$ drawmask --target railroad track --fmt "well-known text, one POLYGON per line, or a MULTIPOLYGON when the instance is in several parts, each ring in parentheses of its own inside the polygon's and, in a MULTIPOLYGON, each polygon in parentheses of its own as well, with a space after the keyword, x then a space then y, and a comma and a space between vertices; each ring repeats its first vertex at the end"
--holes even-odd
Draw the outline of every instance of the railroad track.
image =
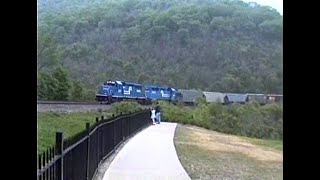
MULTIPOLYGON (((100 104, 99 102, 89 101, 37 101, 37 111, 40 112, 51 112, 55 111, 59 112, 61 111, 74 112, 82 112, 95 111, 111 109, 112 108, 112 104, 100 104)), ((142 107, 147 108, 151 107, 152 106, 145 105, 142 107)))
POLYGON ((37 104, 45 104, 60 105, 107 105, 105 104, 100 104, 99 102, 91 101, 37 101, 37 104))
POLYGON ((68 112, 84 112, 93 111, 106 110, 112 108, 112 105, 100 104, 99 102, 89 101, 37 101, 37 111, 40 112, 61 112, 59 111, 68 112))
MULTIPOLYGON (((37 101, 37 104, 41 104, 54 105, 105 105, 103 106, 109 105, 110 107, 110 104, 101 104, 100 102, 90 101, 37 101)), ((141 106, 147 107, 151 107, 151 105, 143 105, 141 106)))

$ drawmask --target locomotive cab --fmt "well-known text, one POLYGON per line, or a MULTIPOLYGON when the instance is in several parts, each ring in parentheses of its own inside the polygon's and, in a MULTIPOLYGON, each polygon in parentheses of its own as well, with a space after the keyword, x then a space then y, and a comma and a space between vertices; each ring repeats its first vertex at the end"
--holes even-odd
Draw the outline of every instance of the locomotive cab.
POLYGON ((112 99, 113 94, 114 96, 115 88, 117 88, 117 86, 116 82, 112 81, 108 81, 106 82, 98 88, 98 90, 96 94, 96 101, 103 103, 111 103, 112 99))

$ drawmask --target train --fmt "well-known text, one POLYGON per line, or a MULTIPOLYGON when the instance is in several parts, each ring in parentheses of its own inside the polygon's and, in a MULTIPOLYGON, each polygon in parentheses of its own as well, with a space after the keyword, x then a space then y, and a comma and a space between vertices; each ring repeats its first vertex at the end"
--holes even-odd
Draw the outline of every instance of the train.
POLYGON ((96 101, 107 104, 111 104, 117 102, 128 100, 132 100, 144 105, 152 104, 152 101, 165 101, 173 103, 182 103, 188 105, 194 105, 200 97, 202 99, 209 103, 213 103, 211 102, 226 104, 231 104, 235 103, 244 104, 255 101, 262 105, 270 103, 279 102, 283 102, 283 95, 275 94, 267 94, 245 93, 231 93, 213 92, 209 92, 197 90, 185 90, 167 86, 145 85, 140 84, 136 83, 123 81, 114 80, 107 80, 104 84, 99 86, 96 95, 96 101))
POLYGON ((137 83, 114 80, 116 81, 109 80, 99 87, 96 96, 96 101, 107 104, 128 100, 133 100, 141 104, 145 105, 152 104, 152 100, 153 101, 161 100, 175 103, 178 102, 179 98, 181 99, 181 93, 176 90, 175 88, 166 86, 146 85, 142 85, 137 83))

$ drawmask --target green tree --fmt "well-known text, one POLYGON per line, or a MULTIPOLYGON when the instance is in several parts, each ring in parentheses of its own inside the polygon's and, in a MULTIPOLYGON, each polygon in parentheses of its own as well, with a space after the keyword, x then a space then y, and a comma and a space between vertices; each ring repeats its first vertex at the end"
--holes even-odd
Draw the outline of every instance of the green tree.
POLYGON ((50 74, 61 64, 68 69, 72 78, 81 81, 85 87, 94 87, 105 78, 112 78, 121 80, 140 81, 144 83, 156 83, 160 85, 172 85, 179 89, 199 89, 208 91, 272 93, 282 93, 283 56, 282 50, 283 17, 272 9, 239 1, 219 0, 190 0, 186 1, 170 0, 129 0, 113 1, 92 0, 88 1, 70 0, 53 0, 49 2, 45 0, 39 0, 38 47, 38 71, 50 74))
POLYGON ((56 95, 57 84, 58 84, 57 80, 51 77, 49 74, 45 73, 41 72, 43 73, 39 73, 38 78, 37 88, 38 98, 44 100, 54 100, 56 95))
POLYGON ((189 33, 188 29, 179 29, 178 32, 180 42, 182 46, 185 46, 187 44, 187 40, 189 35, 189 33))
POLYGON ((84 87, 82 83, 79 81, 73 81, 72 90, 71 96, 73 100, 81 100, 83 99, 84 91, 83 92, 84 87))
POLYGON ((66 69, 61 66, 58 66, 52 76, 57 82, 57 83, 54 95, 54 100, 68 100, 69 96, 69 91, 71 87, 69 78, 67 69, 66 69))
POLYGON ((52 38, 50 34, 41 33, 41 31, 39 31, 38 43, 37 54, 37 65, 38 71, 40 71, 44 68, 48 68, 53 67, 58 64, 59 64, 59 60, 61 55, 57 42, 52 38))

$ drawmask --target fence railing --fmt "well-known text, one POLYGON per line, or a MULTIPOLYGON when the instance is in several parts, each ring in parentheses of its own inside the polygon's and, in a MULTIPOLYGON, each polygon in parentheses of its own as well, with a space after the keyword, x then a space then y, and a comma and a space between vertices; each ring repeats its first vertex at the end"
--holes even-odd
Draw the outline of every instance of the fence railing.
POLYGON ((49 148, 42 154, 38 156, 37 179, 40 180, 88 180, 92 179, 97 169, 100 162, 107 157, 124 141, 129 137, 144 127, 148 126, 150 123, 150 110, 145 110, 137 113, 121 115, 122 113, 118 116, 106 119, 102 116, 100 121, 96 117, 96 123, 91 126, 88 122, 86 125, 86 129, 71 138, 65 139, 63 132, 56 132, 56 142, 55 146, 49 148))

